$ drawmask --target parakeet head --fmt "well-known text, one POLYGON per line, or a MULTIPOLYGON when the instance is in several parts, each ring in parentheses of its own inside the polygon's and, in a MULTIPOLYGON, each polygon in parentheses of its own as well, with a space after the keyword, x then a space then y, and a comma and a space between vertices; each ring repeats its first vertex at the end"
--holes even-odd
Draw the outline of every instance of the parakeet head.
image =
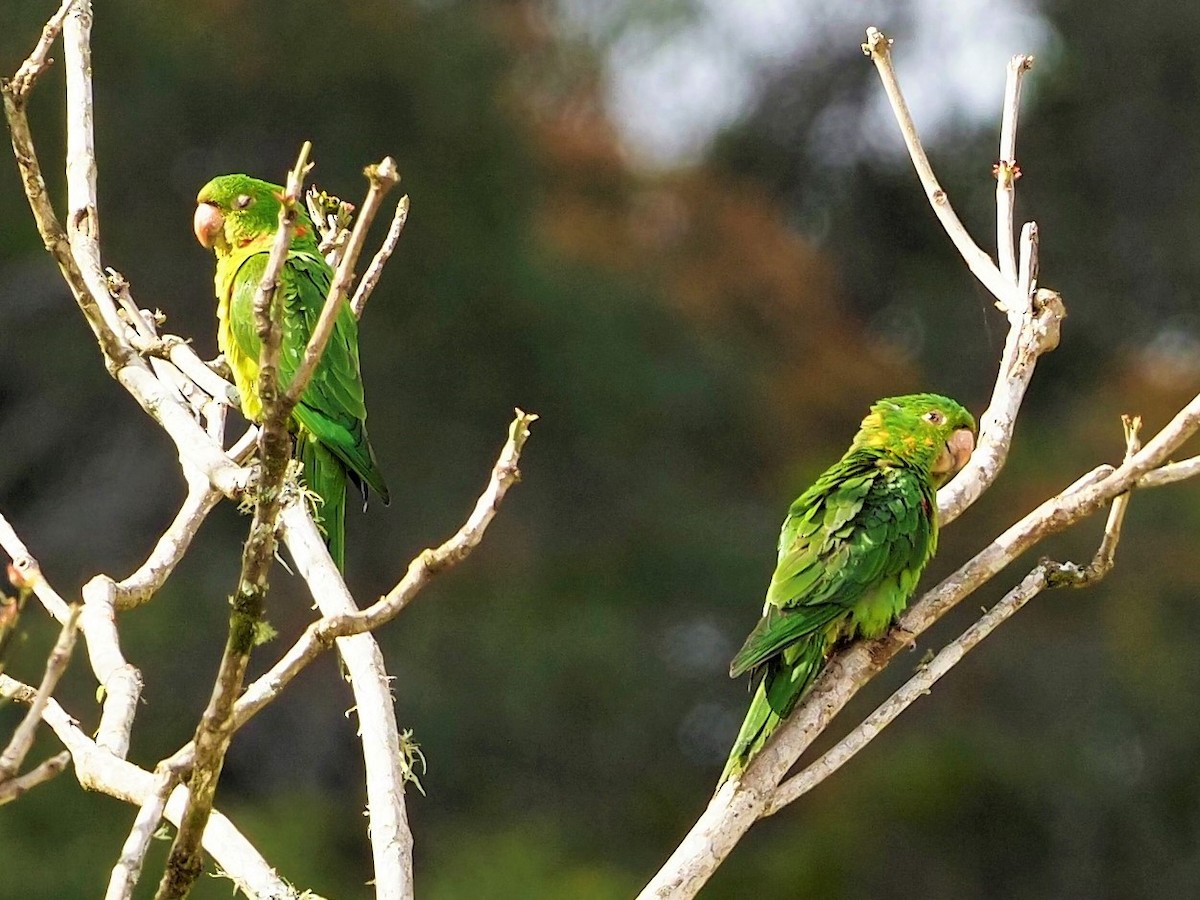
POLYGON ((965 465, 975 447, 976 424, 971 414, 954 400, 937 394, 924 393, 883 399, 874 404, 855 438, 854 446, 882 450, 928 473, 936 485, 942 484, 965 465))
MULTIPOLYGON (((204 247, 215 250, 218 255, 225 255, 235 248, 242 247, 275 234, 284 187, 241 174, 231 174, 215 177, 201 189, 197 197, 197 207, 194 217, 194 229, 197 239, 204 247)), ((296 236, 300 238, 312 238, 313 230, 307 213, 302 208, 297 210, 296 236)))

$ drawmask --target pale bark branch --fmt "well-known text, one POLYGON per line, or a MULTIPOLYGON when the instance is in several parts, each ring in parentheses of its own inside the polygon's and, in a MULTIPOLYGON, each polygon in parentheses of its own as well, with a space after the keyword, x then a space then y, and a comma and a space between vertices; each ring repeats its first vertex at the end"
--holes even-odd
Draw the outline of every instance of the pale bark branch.
POLYGON ((1139 480, 1137 486, 1140 488, 1155 487, 1173 483, 1194 477, 1200 473, 1200 456, 1194 456, 1187 459, 1166 464, 1148 473, 1139 480))
POLYGON ((69 751, 62 751, 24 774, 0 783, 0 806, 15 801, 33 788, 52 779, 65 770, 71 759, 69 751))
POLYGON ((49 57, 49 52, 53 43, 63 29, 64 21, 77 0, 64 0, 57 12, 48 20, 34 49, 12 78, 12 87, 16 98, 22 101, 27 97, 42 73, 48 68, 52 61, 49 57))
POLYGON ((1033 66, 1033 57, 1026 55, 1015 55, 1008 64, 1004 96, 998 159, 995 169, 997 185, 996 203, 997 209, 997 242, 999 267, 1005 278, 1011 282, 1017 282, 1018 273, 1014 234, 1015 181, 1021 176, 1015 153, 1016 131, 1023 75, 1033 66))
POLYGON ((317 322, 309 338, 301 361, 297 367, 286 390, 285 402, 289 410, 298 402, 316 369, 333 332, 337 317, 348 294, 354 275, 353 271, 365 241, 366 234, 372 223, 384 196, 400 181, 395 161, 390 157, 385 157, 379 164, 368 167, 363 171, 369 182, 368 192, 349 238, 344 248, 317 322))
MULTIPOLYGON (((362 633, 336 640, 353 691, 366 774, 368 832, 372 850, 376 896, 381 900, 410 900, 414 896, 412 862, 413 839, 407 820, 404 793, 406 772, 389 680, 381 651, 372 634, 362 633)), ((298 498, 285 505, 281 518, 286 541, 294 561, 323 617, 352 616, 358 611, 302 499, 298 498)))
POLYGON ((384 267, 390 258, 396 247, 407 220, 410 206, 409 196, 405 194, 398 202, 391 224, 383 242, 360 281, 351 302, 351 308, 356 318, 361 318, 366 305, 380 278, 384 267))
POLYGON ((189 477, 188 492, 178 512, 143 564, 127 578, 116 584, 115 606, 119 610, 131 609, 151 599, 162 586, 186 553, 200 526, 221 498, 220 493, 210 487, 207 481, 189 477))
POLYGON ((892 658, 951 608, 1049 535, 1065 530, 1132 489, 1145 474, 1163 464, 1172 452, 1200 428, 1200 394, 1173 418, 1152 440, 1117 467, 1102 467, 1088 473, 1060 494, 1048 500, 996 538, 994 542, 910 606, 887 636, 871 641, 858 641, 834 654, 808 694, 746 770, 740 781, 734 780, 722 786, 688 836, 640 896, 646 898, 691 897, 699 890, 752 824, 765 813, 783 776, 864 684, 885 668, 892 658))
POLYGON ((73 608, 62 628, 47 661, 43 677, 30 703, 26 713, 0 757, 0 788, 8 781, 15 777, 31 748, 40 722, 41 714, 69 663, 77 632, 78 608, 73 608))
POLYGON ((129 900, 138 881, 153 837, 164 815, 168 798, 179 782, 179 772, 161 765, 154 774, 151 789, 140 806, 133 825, 111 874, 104 900, 129 900))
POLYGON ((72 614, 72 607, 58 593, 45 578, 38 562, 32 555, 4 516, 0 512, 0 545, 9 556, 16 570, 31 588, 43 606, 60 624, 64 624, 72 614))
POLYGON ((1024 299, 1015 292, 1013 283, 1005 278, 994 262, 974 241, 955 213, 928 160, 897 79, 891 59, 891 39, 874 27, 867 29, 867 39, 861 48, 876 66, 889 101, 899 123, 904 140, 928 199, 939 220, 971 271, 1005 309, 1020 308, 1024 299))
POLYGON ((103 697, 101 718, 96 733, 97 743, 122 759, 127 755, 134 721, 144 682, 139 670, 127 662, 121 650, 116 622, 116 583, 106 575, 98 575, 85 584, 82 592, 84 600, 81 625, 85 638, 90 663, 103 697))

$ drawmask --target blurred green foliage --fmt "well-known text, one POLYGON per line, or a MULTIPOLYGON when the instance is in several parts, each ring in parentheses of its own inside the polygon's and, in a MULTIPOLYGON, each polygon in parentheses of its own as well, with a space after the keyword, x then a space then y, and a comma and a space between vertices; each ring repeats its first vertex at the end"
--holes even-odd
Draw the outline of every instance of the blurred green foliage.
MULTIPOLYGON (((703 807, 746 703, 745 687, 725 678, 727 659, 755 619, 785 506, 843 447, 870 399, 915 388, 942 389, 981 410, 1003 338, 1002 320, 950 249, 903 158, 814 153, 808 128, 831 105, 858 115, 878 90, 849 30, 833 49, 771 72, 747 116, 716 143, 711 161, 695 172, 641 174, 626 165, 599 100, 600 59, 533 3, 438 2, 144 4, 98 3, 95 36, 97 139, 106 262, 129 276, 136 297, 210 356, 215 350, 210 261, 188 229, 195 191, 212 175, 232 170, 281 179, 303 138, 314 140, 318 184, 353 200, 362 166, 388 153, 398 158, 414 206, 406 232, 363 321, 362 350, 372 436, 395 496, 392 506, 348 515, 350 585, 364 601, 389 588, 413 554, 456 528, 482 487, 514 405, 540 413, 516 487, 479 551, 381 632, 403 725, 413 728, 429 760, 425 797, 410 797, 420 895, 436 898, 629 897, 656 868, 703 807)), ((1184 895, 1200 876, 1200 745, 1195 488, 1187 485, 1134 497, 1116 572, 1098 589, 1039 598, 838 776, 791 809, 755 828, 707 888, 704 897, 1152 897, 1184 895)), ((1063 291, 1070 311, 1062 347, 1042 362, 1009 465, 996 489, 945 535, 929 578, 944 574, 1024 511, 1098 462, 1120 457, 1119 412, 1140 410, 1154 429, 1197 387, 1196 218, 1200 214, 1194 53, 1179 37, 1199 14, 1186 4, 1135 18, 1123 6, 1064 0, 1043 9, 1057 50, 1034 71, 1020 138, 1019 214, 1042 224, 1043 283, 1063 291)), ((120 577, 139 562, 183 495, 171 447, 111 380, 36 235, 11 163, 0 172, 0 505, 64 593, 101 570, 120 577)), ((330 897, 369 897, 361 769, 348 691, 324 659, 235 740, 218 800, 286 878, 330 897)), ((189 738, 216 666, 245 518, 222 505, 160 598, 122 618, 123 651, 147 678, 130 758, 148 766, 189 738)), ((135 813, 115 800, 82 793, 68 774, 0 811, 0 898, 96 897, 135 813)), ((963 125, 935 146, 935 165, 965 218, 987 234, 995 133, 963 125)), ((61 202, 61 72, 52 69, 36 92, 32 115, 51 190, 61 202)), ((302 586, 278 570, 269 612, 282 637, 257 655, 260 670, 312 617, 302 586)), ((50 8, 28 2, 0 7, 0 71, 16 69, 50 8)), ((94 683, 80 651, 59 697, 86 729, 95 727, 94 683)), ((27 612, 25 642, 6 661, 11 674, 36 679, 53 629, 27 612)), ((1004 576, 945 621, 923 648, 950 636, 1004 589, 1004 576)), ((1040 550, 1077 559, 1092 553, 1099 521, 1040 550)), ((864 712, 905 676, 903 659, 854 708, 864 712)), ((228 896, 228 883, 206 878, 193 896, 228 896)), ((0 708, 0 736, 15 714, 0 708)))

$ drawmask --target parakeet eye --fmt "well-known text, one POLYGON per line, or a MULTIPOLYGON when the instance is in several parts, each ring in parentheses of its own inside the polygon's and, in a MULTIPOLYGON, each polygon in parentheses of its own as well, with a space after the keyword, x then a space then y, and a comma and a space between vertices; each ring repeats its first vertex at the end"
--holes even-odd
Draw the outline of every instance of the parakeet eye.
POLYGON ((237 209, 245 209, 253 203, 253 197, 244 194, 238 196, 235 200, 233 205, 237 209))
POLYGON ((937 410, 931 410, 923 416, 923 419, 935 425, 940 425, 944 423, 945 417, 943 413, 937 410))

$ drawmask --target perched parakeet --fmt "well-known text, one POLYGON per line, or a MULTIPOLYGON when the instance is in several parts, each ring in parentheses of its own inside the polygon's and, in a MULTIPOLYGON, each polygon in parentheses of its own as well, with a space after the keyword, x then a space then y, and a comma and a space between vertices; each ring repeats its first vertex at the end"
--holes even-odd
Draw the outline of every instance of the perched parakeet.
MULTIPOLYGON (((364 393, 359 364, 357 321, 347 301, 342 303, 331 338, 309 384, 293 412, 290 423, 306 486, 321 498, 317 513, 332 557, 340 570, 344 563, 344 516, 347 476, 354 481, 365 498, 370 487, 387 503, 389 496, 366 432, 364 393)), ((195 236, 203 246, 214 250, 217 258, 215 281, 219 346, 232 370, 244 413, 250 420, 261 420, 262 408, 257 385, 260 342, 255 328, 253 299, 263 276, 277 228, 283 187, 240 174, 215 177, 199 191, 194 219, 195 236)), ((329 290, 333 273, 318 248, 317 236, 308 214, 298 208, 295 231, 281 275, 282 312, 281 385, 287 386, 298 366, 329 290)))
POLYGON ((813 682, 836 643, 859 636, 876 637, 884 633, 908 601, 938 541, 936 489, 965 464, 974 449, 975 422, 969 412, 953 400, 933 393, 882 399, 871 407, 848 451, 791 505, 780 534, 777 564, 768 589, 762 617, 730 664, 730 677, 759 672, 762 676, 719 783, 741 774, 813 682))

